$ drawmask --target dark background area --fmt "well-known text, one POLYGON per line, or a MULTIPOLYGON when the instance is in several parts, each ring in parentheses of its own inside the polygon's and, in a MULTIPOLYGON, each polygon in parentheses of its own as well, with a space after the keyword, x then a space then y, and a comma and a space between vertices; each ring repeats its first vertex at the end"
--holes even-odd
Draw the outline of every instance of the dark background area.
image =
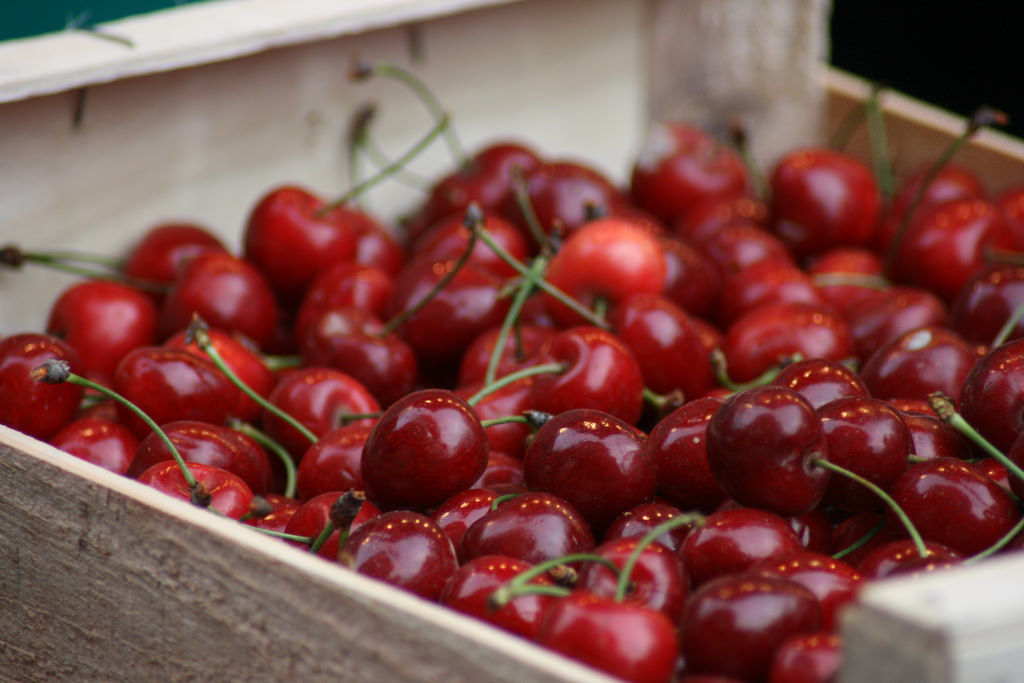
POLYGON ((1009 124, 1001 130, 1024 138, 1024 46, 1021 39, 1024 26, 1024 2, 971 2, 931 3, 894 0, 834 0, 831 27, 833 65, 965 116, 983 105, 1002 110, 1009 116, 1009 124))

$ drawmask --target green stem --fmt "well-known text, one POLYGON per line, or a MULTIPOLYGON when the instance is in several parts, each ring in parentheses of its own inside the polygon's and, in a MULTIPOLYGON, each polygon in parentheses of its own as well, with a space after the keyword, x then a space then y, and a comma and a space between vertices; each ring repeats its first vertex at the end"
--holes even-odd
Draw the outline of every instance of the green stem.
POLYGON ((485 386, 491 383, 496 379, 497 369, 503 354, 505 346, 513 328, 521 313, 523 307, 536 285, 536 281, 543 275, 548 262, 545 256, 537 256, 529 266, 529 275, 523 278, 518 288, 500 328, 485 372, 484 381, 485 386))
POLYGON ((1024 470, 1004 454, 967 422, 955 409, 951 399, 940 392, 935 392, 929 396, 929 402, 939 417, 966 436, 1004 466, 1010 474, 1024 481, 1024 470))
POLYGON ((865 545, 873 538, 884 528, 886 521, 883 516, 876 525, 857 540, 849 546, 837 552, 832 555, 833 559, 841 559, 851 554, 865 545))
POLYGON ((876 484, 857 474, 847 469, 823 459, 813 457, 811 464, 824 468, 858 483, 870 490, 883 500, 886 504, 899 519, 907 531, 921 558, 928 558, 928 552, 923 539, 910 519, 902 509, 891 496, 876 484))
POLYGON ((334 525, 330 519, 328 519, 324 527, 310 546, 309 551, 314 554, 316 554, 335 530, 334 525))
POLYGON ((766 385, 771 383, 785 367, 803 359, 802 354, 797 354, 764 371, 760 376, 746 382, 737 382, 731 379, 728 374, 727 362, 724 353, 719 349, 715 349, 709 354, 712 368, 718 382, 732 393, 737 393, 747 389, 766 385))
POLYGON ((287 450, 263 431, 241 420, 231 419, 229 423, 229 427, 246 435, 277 456, 284 466, 285 474, 285 481, 283 495, 289 498, 295 498, 296 486, 296 466, 293 458, 287 450))
POLYGON ((280 532, 251 525, 246 525, 254 530, 263 534, 277 538, 296 542, 307 546, 314 542, 315 539, 309 536, 304 536, 282 532, 280 532))
POLYGON ((644 550, 659 537, 680 527, 695 524, 699 526, 703 524, 706 518, 703 514, 694 512, 680 515, 659 524, 650 530, 638 541, 636 546, 624 563, 617 584, 614 599, 618 602, 623 602, 628 592, 632 573, 644 550))
POLYGON ((524 378, 542 374, 559 374, 565 371, 568 366, 564 363, 548 363, 525 368, 509 374, 483 387, 477 392, 467 399, 467 403, 472 407, 485 397, 499 390, 524 378))
POLYGON ((514 167, 511 172, 511 184, 515 200, 530 233, 538 245, 542 248, 549 244, 550 238, 541 225, 529 196, 528 188, 522 170, 518 167, 514 167))
POLYGON ((599 563, 610 569, 616 576, 620 576, 620 570, 613 562, 605 558, 589 553, 574 553, 538 563, 519 574, 494 591, 487 601, 491 609, 497 609, 503 606, 516 597, 525 593, 540 592, 547 594, 569 595, 569 590, 562 588, 563 592, 553 593, 548 590, 557 587, 532 584, 528 583, 558 566, 576 562, 590 561, 599 563))
POLYGON ((8 245, 0 249, 0 265, 19 270, 25 263, 45 266, 68 274, 81 276, 86 278, 122 284, 142 290, 161 293, 168 291, 170 285, 129 277, 120 270, 121 264, 105 257, 61 252, 25 252, 15 245, 8 245), (77 265, 75 261, 110 269, 105 270, 77 265))
POLYGON ((770 203, 768 184, 765 181, 759 165, 750 148, 747 129, 742 120, 737 118, 730 123, 730 135, 731 141, 742 161, 752 184, 755 198, 766 203, 770 203))
POLYGON ((1024 303, 1017 306, 1010 316, 1000 329, 991 344, 990 348, 994 349, 1002 345, 1008 340, 1010 335, 1024 316, 1024 303))
POLYGON ((484 429, 503 424, 517 423, 531 425, 532 423, 530 419, 522 415, 512 415, 482 420, 481 421, 481 425, 484 429))
POLYGON ((1024 516, 1011 529, 992 545, 984 550, 964 560, 963 564, 967 565, 974 564, 996 553, 1005 547, 1019 534, 1024 530, 1024 516))

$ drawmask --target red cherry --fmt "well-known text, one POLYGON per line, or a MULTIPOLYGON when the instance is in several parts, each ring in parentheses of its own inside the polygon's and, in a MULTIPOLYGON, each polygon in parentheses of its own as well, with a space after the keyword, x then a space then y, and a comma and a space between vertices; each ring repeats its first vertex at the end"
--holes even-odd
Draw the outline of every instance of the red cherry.
POLYGON ((305 453, 297 466, 296 475, 296 495, 301 500, 308 500, 322 493, 334 491, 363 490, 360 462, 364 445, 373 425, 353 423, 330 430, 318 439, 305 453))
MULTIPOLYGON (((284 530, 287 534, 307 537, 315 540, 318 539, 331 520, 331 508, 344 494, 339 491, 329 491, 317 495, 301 503, 297 509, 290 515, 284 530)), ((337 558, 341 534, 341 530, 335 528, 318 549, 317 555, 334 562, 337 558)), ((309 546, 288 540, 291 544, 305 549, 309 546)), ((369 502, 364 502, 362 506, 367 507, 369 502)))
POLYGON ((915 575, 924 574, 957 565, 962 561, 963 555, 937 542, 925 541, 926 556, 922 557, 915 544, 910 539, 902 539, 883 544, 873 549, 863 557, 857 565, 857 570, 867 580, 875 580, 897 575, 915 575))
POLYGON ((397 510, 383 513, 367 521, 351 533, 338 552, 338 562, 357 572, 391 584, 430 600, 437 600, 446 584, 456 573, 458 566, 455 553, 448 538, 430 518, 410 510, 397 510))
POLYGON ((872 297, 865 298, 846 311, 845 316, 855 343, 858 358, 865 360, 885 344, 907 332, 928 325, 944 325, 949 317, 945 304, 934 294, 919 288, 895 286, 872 297))
POLYGON ((959 408, 963 419, 1004 454, 1024 430, 1024 339, 1019 339, 1005 344, 992 350, 976 362, 964 380, 959 401, 959 408))
POLYGON ((270 511, 262 516, 251 516, 244 520, 246 524, 262 529, 282 533, 286 533, 287 524, 295 513, 301 506, 301 502, 283 495, 270 493, 262 497, 270 506, 270 511))
POLYGON ((829 481, 829 471, 813 464, 814 459, 827 459, 827 444, 820 420, 811 405, 799 393, 783 387, 764 386, 745 390, 730 397, 710 418, 707 429, 707 457, 712 472, 725 491, 740 504, 763 508, 784 516, 798 515, 813 508, 821 501, 829 481))
POLYGON ((138 447, 139 439, 133 432, 117 422, 97 417, 80 417, 68 423, 48 439, 51 445, 63 451, 111 471, 121 474, 126 474, 138 447))
POLYGON ((946 457, 967 460, 974 457, 970 440, 950 424, 929 413, 901 411, 903 420, 907 427, 912 441, 911 452, 919 458, 928 459, 939 457, 946 457))
MULTIPOLYGON (((981 344, 991 344, 1016 310, 1024 304, 1024 266, 996 263, 980 268, 963 286, 951 304, 949 326, 968 341, 981 344)), ((1024 337, 1024 323, 1018 321, 1003 341, 1024 337)))
POLYGON ((672 232, 690 244, 698 244, 710 235, 725 227, 733 225, 751 225, 761 228, 766 228, 768 224, 769 212, 767 205, 762 201, 743 195, 722 196, 713 196, 703 200, 692 206, 681 218, 672 225, 672 232))
POLYGON ((40 440, 47 440, 74 417, 85 391, 79 386, 69 383, 51 384, 35 381, 31 376, 32 371, 51 359, 67 361, 72 372, 81 372, 81 364, 77 352, 68 344, 54 336, 35 333, 14 334, 0 340, 0 423, 40 440))
MULTIPOLYGON (((469 246, 472 231, 466 224, 466 215, 455 213, 443 218, 415 240, 409 250, 419 258, 428 258, 435 261, 458 260, 469 246)), ((527 260, 533 247, 521 229, 494 212, 483 212, 479 225, 472 228, 485 230, 503 249, 520 262, 527 260)), ((499 257, 495 251, 481 240, 477 240, 469 257, 470 262, 501 277, 507 278, 517 275, 517 271, 499 257)))
MULTIPOLYGON (((689 583, 683 566, 672 551, 656 542, 643 547, 629 575, 630 588, 623 600, 659 611, 676 623, 680 619, 689 591, 689 583)), ((581 567, 575 589, 610 598, 615 597, 620 578, 606 566, 597 562, 587 562, 581 567)), ((639 545, 639 538, 605 541, 593 551, 595 556, 603 558, 622 570, 639 545)))
POLYGON ((630 197, 635 204, 653 214, 668 226, 682 219, 701 202, 710 198, 729 197, 747 194, 749 181, 747 171, 739 155, 704 131, 688 124, 672 122, 657 124, 651 128, 631 172, 630 183, 630 197))
POLYGON ((518 492, 525 491, 525 478, 521 459, 493 449, 489 453, 487 465, 483 473, 472 486, 482 488, 490 488, 497 491, 514 491, 518 492))
MULTIPOLYGON (((621 539, 639 539, 659 525, 684 514, 680 508, 661 502, 651 502, 638 505, 620 514, 606 529, 603 540, 605 543, 621 539)), ((682 525, 655 538, 657 543, 673 552, 678 552, 694 525, 682 525)))
POLYGON ((647 452, 654 468, 658 493, 683 510, 693 509, 705 512, 711 512, 726 499, 727 495, 711 472, 706 453, 706 434, 707 424, 713 414, 725 400, 718 398, 699 398, 686 403, 661 419, 651 430, 647 443, 647 452))
POLYGON ((822 148, 808 148, 793 151, 785 155, 772 171, 769 181, 771 192, 771 227, 798 256, 803 257, 841 246, 863 246, 871 244, 880 215, 881 197, 871 168, 862 161, 844 152, 822 148))
POLYGON ((688 671, 726 675, 749 681, 765 680, 777 649, 791 637, 820 629, 821 607, 813 594, 800 584, 786 579, 743 575, 721 577, 704 585, 691 596, 680 624, 680 640, 688 671))
POLYGON ((597 596, 584 592, 579 592, 554 602, 545 613, 536 637, 537 642, 546 647, 618 678, 639 683, 664 683, 671 678, 678 656, 678 646, 673 623, 660 612, 637 605, 597 596))
MULTIPOLYGON (((533 377, 526 377, 503 387, 488 394, 471 406, 481 421, 520 415, 529 410, 534 409, 533 388, 533 377)), ((486 428, 487 440, 491 451, 497 451, 521 459, 526 447, 526 442, 531 433, 530 425, 517 422, 506 422, 491 425, 486 428)), ((480 383, 456 389, 456 393, 467 400, 483 387, 480 383)))
POLYGON ((688 313, 695 316, 710 316, 715 309, 720 292, 722 277, 716 265, 706 256, 695 248, 669 236, 662 236, 660 240, 665 261, 666 271, 663 295, 688 313))
POLYGON ((325 310, 344 308, 356 308, 379 317, 384 318, 387 303, 394 291, 394 277, 381 268, 350 262, 341 262, 320 273, 306 289, 294 321, 294 338, 300 340, 304 337, 307 329, 325 310))
POLYGON ((896 539, 890 527, 886 525, 884 513, 867 512, 853 515, 838 523, 833 530, 832 539, 829 554, 836 555, 842 553, 841 559, 848 564, 859 569, 860 563, 871 551, 896 539), (849 549, 857 543, 857 548, 849 549))
POLYGON ((868 357, 861 370, 861 377, 873 396, 882 399, 904 398, 926 400, 930 394, 939 391, 957 400, 965 378, 977 359, 974 348, 954 332, 942 326, 925 326, 903 334, 884 345, 868 357))
POLYGON ((839 361, 816 358, 797 361, 784 367, 772 382, 772 384, 790 389, 802 395, 816 410, 831 401, 852 397, 868 397, 868 389, 861 377, 847 366, 839 361))
POLYGON ((795 265, 796 261, 787 246, 775 235, 757 226, 746 224, 726 226, 710 235, 694 246, 715 265, 725 277, 745 269, 760 261, 773 261, 789 265, 795 265))
MULTIPOLYGON (((211 499, 209 505, 223 515, 233 519, 239 519, 250 510, 253 497, 253 493, 240 477, 220 468, 198 463, 188 463, 187 468, 211 499)), ((192 501, 192 493, 179 466, 174 460, 157 463, 139 474, 137 481, 176 498, 187 501, 192 501)))
POLYGON ((427 389, 411 393, 392 404, 377 421, 365 445, 361 461, 361 468, 368 498, 383 510, 399 508, 425 509, 434 508, 456 493, 470 487, 485 470, 489 450, 484 429, 468 404, 454 393, 438 389, 427 389))
POLYGON ((549 492, 567 501, 582 514, 596 534, 600 535, 616 516, 628 509, 653 498, 655 490, 654 470, 644 449, 644 439, 630 424, 597 410, 575 409, 555 415, 540 428, 529 443, 523 461, 525 481, 529 489, 549 492))
POLYGON ((165 223, 150 228, 132 248, 125 262, 124 271, 128 277, 146 281, 170 285, 176 280, 180 272, 189 261, 198 254, 208 251, 228 252, 221 239, 204 227, 190 223, 165 223))
POLYGON ((494 491, 474 486, 474 487, 456 493, 441 504, 432 512, 431 517, 451 541, 461 562, 465 560, 461 552, 461 542, 466 531, 471 525, 490 511, 493 503, 498 496, 494 491))
POLYGON ((1024 248, 1024 186, 1011 186, 994 197, 993 201, 1003 214, 1007 221, 1016 239, 1018 249, 1024 248))
POLYGON ((883 278, 883 260, 878 254, 868 249, 859 247, 839 247, 825 251, 813 258, 807 267, 807 271, 827 302, 843 313, 860 302, 878 295, 886 282, 883 278))
MULTIPOLYGON (((359 265, 378 269, 392 276, 396 275, 406 262, 406 252, 403 246, 391 232, 367 215, 350 211, 349 216, 356 243, 354 262, 359 265)), ((334 219, 335 211, 327 216, 334 219)))
POLYGON ((808 273, 790 264, 773 260, 752 263, 748 268, 735 272, 724 280, 720 294, 716 320, 722 328, 726 328, 745 313, 763 305, 778 303, 801 303, 828 308, 828 303, 808 273))
MULTIPOLYGON (((502 377, 527 366, 536 364, 535 358, 549 339, 558 331, 554 328, 530 324, 520 324, 514 333, 507 336, 495 373, 495 377, 502 377)), ((458 383, 463 386, 481 383, 485 378, 486 372, 501 328, 491 328, 481 333, 467 348, 460 362, 458 383)))
POLYGON ((816 633, 794 635, 780 645, 774 654, 768 677, 768 683, 828 683, 835 680, 840 670, 842 655, 841 637, 835 633, 815 632, 816 633))
POLYGON ((750 573, 761 576, 771 576, 791 580, 805 587, 817 597, 822 608, 822 628, 829 631, 838 631, 840 611, 855 599, 863 578, 854 567, 845 562, 820 553, 803 551, 780 557, 760 561, 751 567, 750 573))

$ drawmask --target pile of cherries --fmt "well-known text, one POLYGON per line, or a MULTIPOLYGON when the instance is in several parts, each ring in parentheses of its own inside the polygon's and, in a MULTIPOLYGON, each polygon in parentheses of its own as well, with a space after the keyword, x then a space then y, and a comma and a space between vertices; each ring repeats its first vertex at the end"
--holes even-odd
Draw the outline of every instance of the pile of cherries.
MULTIPOLYGON (((237 254, 201 224, 164 224, 148 230, 107 276, 75 280, 52 305, 45 330, 0 338, 0 422, 99 465, 238 520, 347 567, 451 607, 625 679, 639 681, 828 681, 839 670, 839 616, 867 580, 950 568, 1020 548, 1024 484, 1024 273, 1024 188, 991 196, 970 171, 953 163, 935 165, 888 187, 872 166, 833 147, 810 147, 786 153, 762 180, 731 146, 685 123, 656 125, 623 188, 580 161, 546 158, 522 143, 496 141, 430 187, 420 207, 400 226, 386 228, 348 196, 332 203, 297 185, 274 188, 253 204, 237 254)), ((69 255, 30 253, 11 246, 0 254, 5 264, 69 262, 69 255)))

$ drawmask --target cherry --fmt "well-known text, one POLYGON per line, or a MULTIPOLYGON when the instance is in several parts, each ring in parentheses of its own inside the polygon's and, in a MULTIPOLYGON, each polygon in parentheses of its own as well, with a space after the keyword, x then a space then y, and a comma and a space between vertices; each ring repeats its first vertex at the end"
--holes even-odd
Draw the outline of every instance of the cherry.
MULTIPOLYGON (((603 542, 607 542, 622 539, 640 539, 656 527, 685 513, 677 507, 663 502, 651 502, 638 505, 623 512, 605 530, 603 542)), ((655 542, 673 552, 679 552, 686 537, 693 530, 694 524, 680 526, 656 537, 655 542)))
MULTIPOLYGON (((356 264, 381 270, 392 276, 396 275, 406 262, 406 251, 395 235, 366 214, 358 212, 345 212, 346 216, 351 219, 351 225, 356 241, 354 260, 356 264)), ((328 213, 328 218, 335 219, 335 212, 328 213)))
POLYGON ((356 308, 383 319, 387 304, 394 291, 394 276, 381 268, 350 262, 340 262, 320 273, 306 289, 296 314, 293 328, 295 340, 304 338, 307 328, 326 310, 344 308, 356 308))
MULTIPOLYGON (((520 324, 512 335, 507 336, 495 370, 495 377, 502 377, 536 363, 535 358, 550 338, 558 331, 551 327, 529 324, 520 324)), ((482 332, 467 348, 460 362, 458 379, 460 385, 471 385, 483 382, 496 345, 499 337, 500 328, 495 327, 482 332)))
POLYGON ((135 348, 156 343, 157 308, 151 297, 140 290, 116 282, 92 280, 76 283, 63 290, 51 307, 46 325, 46 332, 62 338, 78 352, 84 376, 106 385, 117 364, 125 353, 135 348))
POLYGON ((461 552, 461 542, 466 530, 476 521, 488 513, 498 496, 494 491, 474 486, 454 494, 435 509, 430 516, 451 541, 461 562, 465 560, 461 552))
MULTIPOLYGON (((470 245, 472 229, 484 229, 510 255, 521 262, 528 259, 533 246, 520 228, 493 212, 481 211, 479 226, 473 227, 467 226, 464 212, 460 214, 451 214, 437 222, 410 245, 409 250, 419 258, 428 258, 435 261, 457 260, 470 245)), ((506 278, 516 275, 516 271, 484 242, 476 241, 468 258, 470 262, 501 277, 506 278)))
POLYGON ((791 580, 805 587, 817 597, 822 608, 822 629, 835 632, 839 630, 839 615, 842 608, 854 601, 863 579, 854 567, 846 562, 815 552, 802 551, 779 557, 760 561, 751 567, 749 571, 753 575, 778 577, 791 580))
POLYGON ((268 504, 269 510, 243 518, 246 524, 265 530, 281 533, 286 533, 287 524, 295 513, 302 505, 300 501, 287 497, 282 494, 275 494, 271 493, 263 495, 263 500, 268 504))
MULTIPOLYGON (((982 344, 992 344, 1013 315, 1024 303, 1024 266, 1004 263, 995 263, 984 266, 973 274, 960 290, 951 304, 949 325, 967 341, 982 344)), ((1024 323, 1018 320, 1002 338, 1002 342, 1024 336, 1024 323)))
MULTIPOLYGON (((928 182, 923 194, 914 206, 916 196, 921 189, 921 185, 933 170, 933 163, 918 168, 904 179, 893 196, 889 206, 889 217, 902 219, 905 212, 912 207, 916 212, 954 199, 973 198, 983 198, 988 194, 979 178, 971 169, 956 163, 949 162, 943 164, 928 182)), ((878 244, 883 248, 888 245, 891 235, 879 235, 888 238, 878 244)))
POLYGON ((320 494, 334 491, 363 490, 363 484, 360 465, 364 445, 373 426, 366 423, 353 423, 332 429, 321 436, 303 455, 296 469, 296 495, 302 501, 308 500, 320 494))
POLYGON ((694 246, 706 257, 717 266, 721 274, 726 277, 743 270, 761 261, 772 261, 792 265, 796 263, 794 256, 780 238, 764 229, 750 224, 728 225, 713 233, 694 246))
POLYGON ((902 416, 912 440, 911 452, 919 458, 926 459, 945 457, 966 460, 974 457, 970 441, 954 427, 932 414, 902 411, 902 416))
POLYGON ((919 288, 895 286, 872 297, 867 298, 855 304, 846 312, 845 317, 854 340, 858 359, 865 360, 886 343, 909 331, 928 325, 944 325, 948 319, 946 305, 936 295, 919 288))
POLYGON ((993 349, 977 361, 964 380, 959 400, 959 408, 963 419, 1002 452, 1006 452, 1024 429, 1024 339, 1019 339, 993 349))
POLYGON ((664 296, 691 315, 709 317, 716 307, 722 282, 722 277, 717 267, 709 258, 692 246, 669 236, 662 236, 660 240, 666 267, 664 296))
POLYGON ((486 555, 506 555, 534 564, 555 559, 569 554, 592 551, 595 546, 594 536, 583 516, 563 499, 551 494, 537 491, 519 494, 503 502, 468 527, 463 536, 459 555, 467 560, 486 555))
POLYGON ((986 549, 995 543, 1017 523, 1021 516, 1012 495, 969 463, 958 459, 935 458, 911 465, 892 487, 890 494, 911 520, 925 540, 936 542, 964 555, 972 555, 986 549))
POLYGON ((926 400, 931 393, 938 391, 957 399, 965 378, 977 359, 974 349, 958 334, 942 326, 925 326, 907 332, 885 344, 868 357, 861 370, 860 375, 872 395, 881 399, 904 398, 926 400))
POLYGON ((885 543, 873 549, 857 563, 857 571, 867 580, 875 580, 897 575, 919 575, 950 567, 958 564, 964 559, 962 554, 937 542, 925 541, 925 552, 923 556, 913 542, 907 538, 885 543))
POLYGON ((842 643, 839 635, 827 632, 794 635, 779 645, 773 657, 768 676, 768 683, 827 683, 836 680, 841 665, 842 651, 842 643))
POLYGON ((458 570, 456 555, 448 538, 432 520, 422 514, 407 510, 395 510, 373 517, 354 530, 338 551, 338 562, 357 572, 388 583, 430 600, 437 600, 446 584, 458 570))
POLYGON ((642 371, 636 356, 617 336, 605 330, 591 326, 580 326, 563 330, 551 338, 537 359, 538 364, 561 363, 567 365, 563 372, 535 375, 533 385, 534 409, 555 414, 578 408, 600 410, 631 424, 636 424, 642 412, 644 383, 642 371))
POLYGON ((188 327, 194 315, 198 314, 212 327, 245 336, 261 349, 273 339, 280 314, 274 294, 262 272, 251 263, 227 253, 207 251, 192 258, 183 268, 160 308, 157 325, 158 338, 164 339, 188 327))
POLYGON ((713 475, 707 460, 705 436, 708 422, 713 414, 723 403, 724 399, 707 397, 695 399, 684 404, 663 418, 651 429, 647 443, 648 456, 654 468, 658 493, 683 510, 695 509, 704 512, 711 512, 726 499, 727 495, 713 475))
MULTIPOLYGON (((487 440, 491 451, 498 451, 521 460, 526 447, 526 442, 531 433, 531 427, 521 422, 499 422, 503 417, 520 415, 534 408, 533 377, 525 377, 492 392, 475 402, 472 406, 474 412, 481 421, 490 420, 500 420, 486 427, 487 440)), ((478 383, 456 389, 457 394, 467 400, 484 387, 478 383)))
POLYGON ((49 439, 49 443, 56 448, 118 474, 126 474, 138 447, 139 439, 132 431, 115 421, 98 417, 78 417, 62 427, 49 439))
POLYGON ((282 378, 268 396, 268 401, 279 410, 293 418, 309 432, 305 435, 272 411, 266 410, 263 416, 263 430, 274 440, 283 446, 298 462, 312 443, 329 431, 347 423, 370 423, 373 419, 365 417, 354 418, 349 416, 364 416, 377 414, 380 410, 380 404, 361 383, 349 375, 340 371, 319 366, 307 366, 292 371, 282 378))
MULTIPOLYGON (((182 348, 146 346, 134 349, 126 354, 115 369, 112 388, 160 425, 178 420, 195 420, 219 425, 224 423, 239 404, 239 389, 210 361, 182 348)), ((117 404, 118 419, 142 438, 152 431, 140 418, 122 404, 117 404)))
POLYGON ((877 183, 869 166, 860 160, 843 152, 822 148, 806 148, 792 151, 783 156, 772 171, 769 181, 771 193, 771 227, 798 256, 803 257, 840 246, 866 246, 872 242, 880 215, 881 199, 877 183))
MULTIPOLYGON (((180 420, 162 424, 161 429, 187 463, 197 463, 216 467, 228 471, 242 479, 255 494, 261 495, 269 491, 271 483, 271 465, 268 455, 260 445, 248 437, 227 427, 191 420, 180 420)), ((140 443, 127 474, 136 477, 153 465, 174 458, 161 436, 156 432, 150 432, 140 443)))
POLYGON ((189 261, 198 254, 208 251, 214 251, 226 253, 227 249, 220 239, 205 227, 191 223, 163 223, 150 228, 130 250, 124 266, 125 275, 134 279, 170 285, 176 281, 180 272, 189 261))
POLYGON ((699 128, 680 122, 657 123, 650 129, 630 175, 630 197, 633 203, 648 211, 669 226, 682 219, 701 202, 713 198, 722 198, 748 194, 749 179, 746 168, 738 154, 699 128))
MULTIPOLYGON (((313 539, 312 543, 322 542, 316 552, 318 556, 331 561, 336 561, 343 533, 347 536, 350 529, 355 527, 355 522, 347 529, 339 529, 333 526, 332 515, 332 507, 340 503, 344 494, 340 491, 327 491, 304 501, 290 516, 283 531, 288 534, 313 539), (321 540, 329 525, 332 527, 325 538, 321 540)), ((289 541, 298 547, 312 549, 312 545, 289 541)), ((363 513, 362 507, 373 507, 364 501, 359 512, 363 513)))
POLYGON ((654 471, 645 451, 643 437, 629 424, 601 411, 586 409, 574 409, 555 415, 538 430, 527 447, 523 462, 525 480, 529 489, 549 492, 569 502, 586 520, 597 535, 601 534, 614 518, 629 508, 652 499, 655 491, 654 471))
POLYGON ((796 356, 839 361, 853 357, 855 353, 854 339, 847 323, 830 309, 801 303, 778 303, 758 307, 741 316, 726 331, 722 346, 731 379, 737 382, 750 381, 789 358, 796 356))
POLYGON ((830 475, 825 469, 814 466, 814 460, 827 458, 827 443, 820 420, 811 405, 797 392, 783 387, 763 386, 749 389, 733 395, 711 415, 707 428, 707 456, 711 471, 727 493, 740 504, 763 508, 784 516, 801 514, 815 507, 824 496, 830 475))
MULTIPOLYGON (((897 539, 886 522, 884 513, 867 512, 855 514, 838 523, 833 530, 831 546, 829 551, 832 556, 841 560, 858 569, 861 561, 874 549, 897 539)), ((908 543, 913 553, 918 552, 912 541, 908 543)))
MULTIPOLYGON (((855 396, 835 400, 817 409, 827 444, 828 460, 872 482, 887 491, 907 469, 907 460, 912 444, 911 436, 901 414, 889 404, 879 399, 862 396, 855 396)), ((844 477, 831 477, 824 498, 825 504, 853 512, 883 510, 884 502, 862 484, 844 477)))
POLYGON ((264 273, 273 290, 286 301, 296 301, 317 275, 336 263, 353 259, 355 252, 355 231, 339 219, 340 209, 335 209, 329 217, 323 213, 324 202, 307 189, 294 186, 282 186, 273 188, 260 197, 250 211, 243 232, 244 256, 264 273))
POLYGON ((700 201, 692 206, 684 215, 671 226, 672 232, 690 244, 698 244, 710 235, 725 227, 733 225, 751 225, 761 228, 766 228, 768 224, 769 212, 767 205, 760 200, 739 194, 728 196, 713 196, 700 201))
POLYGON ((812 592, 796 582, 780 578, 741 574, 718 578, 697 589, 688 602, 680 626, 680 638, 688 672, 720 674, 750 681, 765 680, 773 659, 780 646, 793 636, 818 630, 821 622, 821 607, 812 592))
POLYGON ((503 492, 520 492, 525 491, 525 479, 521 459, 493 449, 489 453, 487 466, 484 472, 472 486, 503 492))
MULTIPOLYGON (((689 583, 682 564, 678 562, 674 552, 655 542, 643 546, 630 569, 629 580, 630 586, 623 599, 661 612, 675 623, 680 619, 689 591, 689 583)), ((610 598, 616 597, 620 577, 602 563, 588 562, 581 567, 574 589, 610 598)), ((621 571, 625 570, 627 563, 640 546, 640 539, 628 538, 605 541, 593 551, 595 555, 609 561, 621 571)))
POLYGON ((803 514, 786 518, 787 522, 797 535, 804 549, 813 552, 826 553, 830 550, 832 541, 833 523, 829 513, 824 506, 819 506, 803 514))
POLYGON ((52 384, 36 381, 32 375, 33 371, 50 359, 68 361, 72 372, 80 372, 81 364, 77 351, 64 341, 51 335, 35 333, 13 334, 0 340, 0 423, 40 440, 47 440, 74 417, 84 393, 82 387, 67 383, 52 384))
POLYGON ((883 260, 875 251, 860 247, 837 247, 816 255, 807 266, 807 270, 825 300, 843 313, 860 302, 874 297, 890 285, 883 277, 883 260))
POLYGON ((716 320, 722 328, 726 328, 746 312, 770 303, 803 303, 827 308, 828 303, 808 273, 791 264, 772 260, 755 262, 743 270, 734 273, 725 279, 722 286, 716 320))
MULTIPOLYGON (((438 599, 441 604, 482 620, 504 630, 531 640, 535 638, 544 612, 557 599, 553 596, 527 592, 517 595, 496 610, 488 601, 493 592, 524 571, 532 565, 514 558, 493 555, 480 557, 463 564, 445 586, 438 599)), ((548 575, 541 575, 530 580, 531 585, 553 586, 554 582, 548 575)))
POLYGON ((816 409, 832 401, 849 397, 868 396, 868 389, 861 377, 846 365, 838 361, 819 358, 812 358, 797 361, 785 366, 773 380, 772 384, 790 389, 802 395, 816 409))
POLYGON ((706 518, 705 522, 688 535, 683 545, 682 555, 692 586, 699 586, 717 577, 745 572, 759 561, 788 555, 803 550, 800 540, 785 519, 773 513, 755 508, 738 507, 714 512, 706 518))
MULTIPOLYGON (((204 506, 208 505, 224 516, 238 520, 248 513, 254 496, 251 490, 240 477, 218 467, 196 463, 187 463, 187 468, 198 483, 204 506)), ((156 463, 138 475, 137 481, 181 500, 196 502, 196 495, 186 481, 181 469, 174 460, 156 463)))
POLYGON ((598 596, 582 591, 555 601, 545 612, 535 640, 541 645, 621 679, 643 683, 664 683, 671 679, 679 652, 673 622, 660 612, 638 605, 598 596))
POLYGON ((383 510, 399 508, 429 509, 437 506, 459 491, 469 488, 482 474, 487 464, 488 446, 485 432, 470 406, 453 392, 437 389, 426 389, 408 394, 391 405, 377 421, 366 442, 361 461, 361 468, 368 498, 383 510))
POLYGON ((1018 249, 1024 248, 1024 186, 1016 185, 1007 188, 991 199, 1001 211, 1016 239, 1018 249))

